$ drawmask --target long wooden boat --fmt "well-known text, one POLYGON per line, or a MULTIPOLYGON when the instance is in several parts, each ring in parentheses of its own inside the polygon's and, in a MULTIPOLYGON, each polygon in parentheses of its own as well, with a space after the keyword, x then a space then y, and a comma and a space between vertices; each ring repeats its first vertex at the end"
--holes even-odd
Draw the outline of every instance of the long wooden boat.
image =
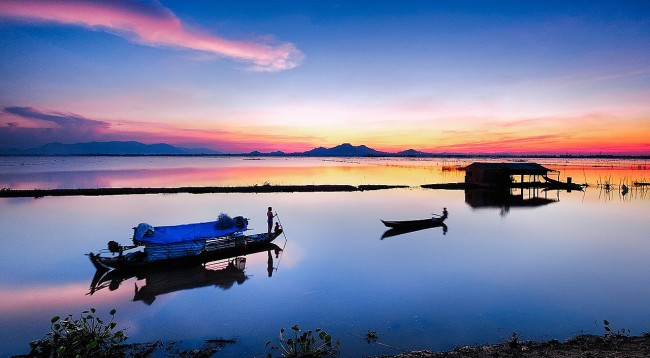
POLYGON ((178 245, 170 244, 165 247, 155 247, 157 259, 151 260, 148 244, 142 247, 131 247, 120 254, 112 253, 102 250, 98 254, 92 253, 87 254, 95 268, 99 270, 153 268, 158 267, 177 267, 212 261, 244 254, 266 250, 271 242, 281 235, 282 230, 270 233, 263 233, 248 235, 237 235, 206 239, 192 242, 193 246, 199 246, 203 248, 199 251, 186 252, 187 245, 178 245), (161 257, 165 252, 169 253, 169 257, 161 257))
POLYGON ((99 270, 151 267, 171 267, 215 260, 224 257, 235 255, 245 249, 252 250, 265 247, 282 233, 281 228, 271 233, 245 234, 248 224, 248 220, 240 216, 233 219, 222 213, 217 221, 169 226, 153 226, 143 223, 134 228, 133 245, 129 246, 123 246, 113 240, 108 243, 108 249, 101 250, 96 254, 91 252, 88 255, 93 265, 99 270))
POLYGON ((429 219, 398 221, 381 220, 384 225, 391 228, 398 229, 411 229, 429 227, 436 225, 442 224, 446 218, 444 217, 433 217, 429 219))

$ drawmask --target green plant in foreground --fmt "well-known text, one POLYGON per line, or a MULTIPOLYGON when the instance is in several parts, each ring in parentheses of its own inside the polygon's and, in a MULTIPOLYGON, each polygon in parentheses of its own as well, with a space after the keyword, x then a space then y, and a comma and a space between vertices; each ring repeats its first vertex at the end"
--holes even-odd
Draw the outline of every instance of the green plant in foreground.
POLYGON ((520 334, 513 332, 511 337, 510 338, 507 343, 510 348, 516 348, 518 347, 520 343, 519 338, 520 338, 520 334))
MULTIPOLYGON (((331 336, 323 330, 319 329, 314 330, 317 336, 312 335, 312 331, 307 331, 300 334, 300 329, 298 325, 295 325, 291 328, 294 333, 294 338, 285 339, 284 334, 285 330, 281 327, 279 339, 280 341, 278 345, 267 342, 266 346, 273 350, 278 350, 282 357, 332 357, 339 355, 340 345, 338 340, 333 346, 331 336)), ((266 357, 272 357, 272 353, 268 353, 266 357)))
POLYGON ((374 343, 378 341, 378 335, 376 331, 369 330, 365 335, 365 337, 364 337, 367 343, 374 343))
POLYGON ((625 328, 617 330, 612 329, 608 320, 603 321, 604 325, 604 329, 607 333, 606 332, 605 337, 625 337, 629 336, 630 332, 630 330, 625 328))
POLYGON ((31 351, 28 356, 41 357, 118 357, 124 354, 118 347, 127 337, 122 330, 114 330, 117 324, 113 321, 116 312, 115 308, 110 311, 111 318, 110 322, 105 322, 100 318, 95 316, 96 311, 93 307, 89 310, 82 312, 79 319, 74 319, 70 314, 66 319, 56 316, 51 319, 51 332, 47 333, 42 339, 30 342, 31 351))

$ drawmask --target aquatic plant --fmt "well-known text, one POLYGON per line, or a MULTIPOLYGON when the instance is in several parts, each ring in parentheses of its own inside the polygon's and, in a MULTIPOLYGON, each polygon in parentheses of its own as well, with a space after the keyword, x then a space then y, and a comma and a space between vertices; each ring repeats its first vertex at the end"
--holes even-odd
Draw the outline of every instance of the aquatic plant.
POLYGON ((607 319, 603 321, 604 325, 604 329, 607 333, 605 335, 606 338, 612 338, 612 337, 616 338, 625 337, 629 336, 630 332, 630 330, 624 328, 616 330, 610 327, 610 323, 607 319))
POLYGON ((106 322, 100 318, 95 316, 96 311, 93 307, 88 310, 82 312, 79 319, 74 319, 70 314, 66 319, 56 316, 51 319, 51 332, 47 333, 42 339, 30 342, 31 351, 28 356, 47 357, 87 357, 91 356, 98 357, 111 357, 122 356, 123 352, 119 348, 120 343, 127 339, 124 330, 115 330, 116 326, 114 320, 116 309, 110 311, 111 318, 110 322, 106 322))
MULTIPOLYGON (((295 325, 291 328, 294 333, 294 338, 285 338, 284 333, 284 328, 280 328, 279 344, 276 345, 269 341, 266 346, 272 350, 278 350, 282 357, 331 357, 338 356, 340 349, 340 342, 337 340, 336 344, 332 344, 332 339, 330 335, 321 329, 315 329, 316 336, 312 335, 312 330, 301 333, 298 325, 295 325)), ((267 357, 271 358, 272 354, 268 352, 267 357)))
POLYGON ((377 342, 378 338, 378 335, 376 331, 369 330, 365 335, 365 339, 367 343, 373 343, 377 342))
POLYGON ((512 335, 507 342, 508 346, 513 349, 518 347, 520 344, 519 337, 520 339, 520 334, 515 332, 513 332, 512 335))

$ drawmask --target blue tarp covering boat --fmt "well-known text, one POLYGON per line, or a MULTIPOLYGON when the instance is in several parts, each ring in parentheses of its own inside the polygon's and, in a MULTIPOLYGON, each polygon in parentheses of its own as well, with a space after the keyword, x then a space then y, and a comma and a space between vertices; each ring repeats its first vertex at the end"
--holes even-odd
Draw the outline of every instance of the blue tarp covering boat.
POLYGON ((141 223, 135 228, 134 233, 133 240, 135 244, 142 244, 146 245, 151 244, 170 244, 188 242, 233 235, 247 230, 248 220, 240 216, 233 218, 220 216, 217 221, 169 226, 158 226, 154 227, 145 223, 141 223))
POLYGON ((134 268, 161 265, 182 265, 187 263, 204 262, 228 254, 235 254, 243 250, 265 247, 282 233, 282 229, 278 227, 271 233, 245 234, 248 229, 248 220, 241 216, 232 218, 222 212, 217 221, 169 226, 153 226, 143 223, 134 228, 134 246, 123 246, 113 240, 108 243, 108 249, 101 250, 98 254, 89 253, 89 257, 97 269, 134 268))

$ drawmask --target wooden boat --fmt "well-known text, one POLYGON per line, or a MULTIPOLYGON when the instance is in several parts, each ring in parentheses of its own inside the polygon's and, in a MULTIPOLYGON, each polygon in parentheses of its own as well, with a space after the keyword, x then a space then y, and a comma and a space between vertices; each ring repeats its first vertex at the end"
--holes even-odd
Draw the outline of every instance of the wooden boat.
POLYGON ((248 221, 242 217, 224 218, 220 216, 219 220, 211 222, 156 227, 143 223, 134 228, 133 246, 123 246, 114 241, 108 242, 108 249, 101 250, 96 254, 91 252, 88 255, 93 265, 99 270, 126 269, 130 268, 137 269, 144 267, 171 267, 211 261, 236 255, 243 250, 263 249, 282 233, 282 228, 271 233, 261 233, 249 235, 243 234, 247 229, 248 221))
MULTIPOLYGON (((101 250, 98 254, 90 253, 88 255, 95 268, 99 270, 124 269, 137 269, 147 267, 175 267, 216 260, 225 257, 235 256, 241 252, 252 251, 257 249, 264 250, 276 238, 283 232, 281 230, 270 234, 264 233, 249 235, 243 235, 223 237, 205 240, 204 249, 197 253, 193 252, 185 255, 171 255, 167 258, 161 258, 153 260, 148 258, 147 248, 132 247, 121 254, 111 254, 106 252, 106 250, 101 250)), ((169 252, 182 250, 182 248, 177 247, 161 248, 169 252)))
POLYGON ((577 190, 582 191, 585 185, 569 182, 563 182, 558 180, 552 179, 546 176, 543 176, 546 182, 546 187, 549 189, 556 189, 577 190))
POLYGON ((431 221, 431 223, 427 225, 417 226, 419 227, 397 228, 392 228, 386 231, 382 235, 381 240, 386 238, 405 234, 431 228, 441 227, 444 235, 446 235, 448 228, 444 222, 435 222, 431 221))
POLYGON ((442 224, 447 217, 442 216, 440 217, 433 217, 429 219, 412 220, 402 221, 395 221, 381 220, 384 225, 391 228, 396 229, 404 229, 402 230, 413 229, 431 227, 442 224))

